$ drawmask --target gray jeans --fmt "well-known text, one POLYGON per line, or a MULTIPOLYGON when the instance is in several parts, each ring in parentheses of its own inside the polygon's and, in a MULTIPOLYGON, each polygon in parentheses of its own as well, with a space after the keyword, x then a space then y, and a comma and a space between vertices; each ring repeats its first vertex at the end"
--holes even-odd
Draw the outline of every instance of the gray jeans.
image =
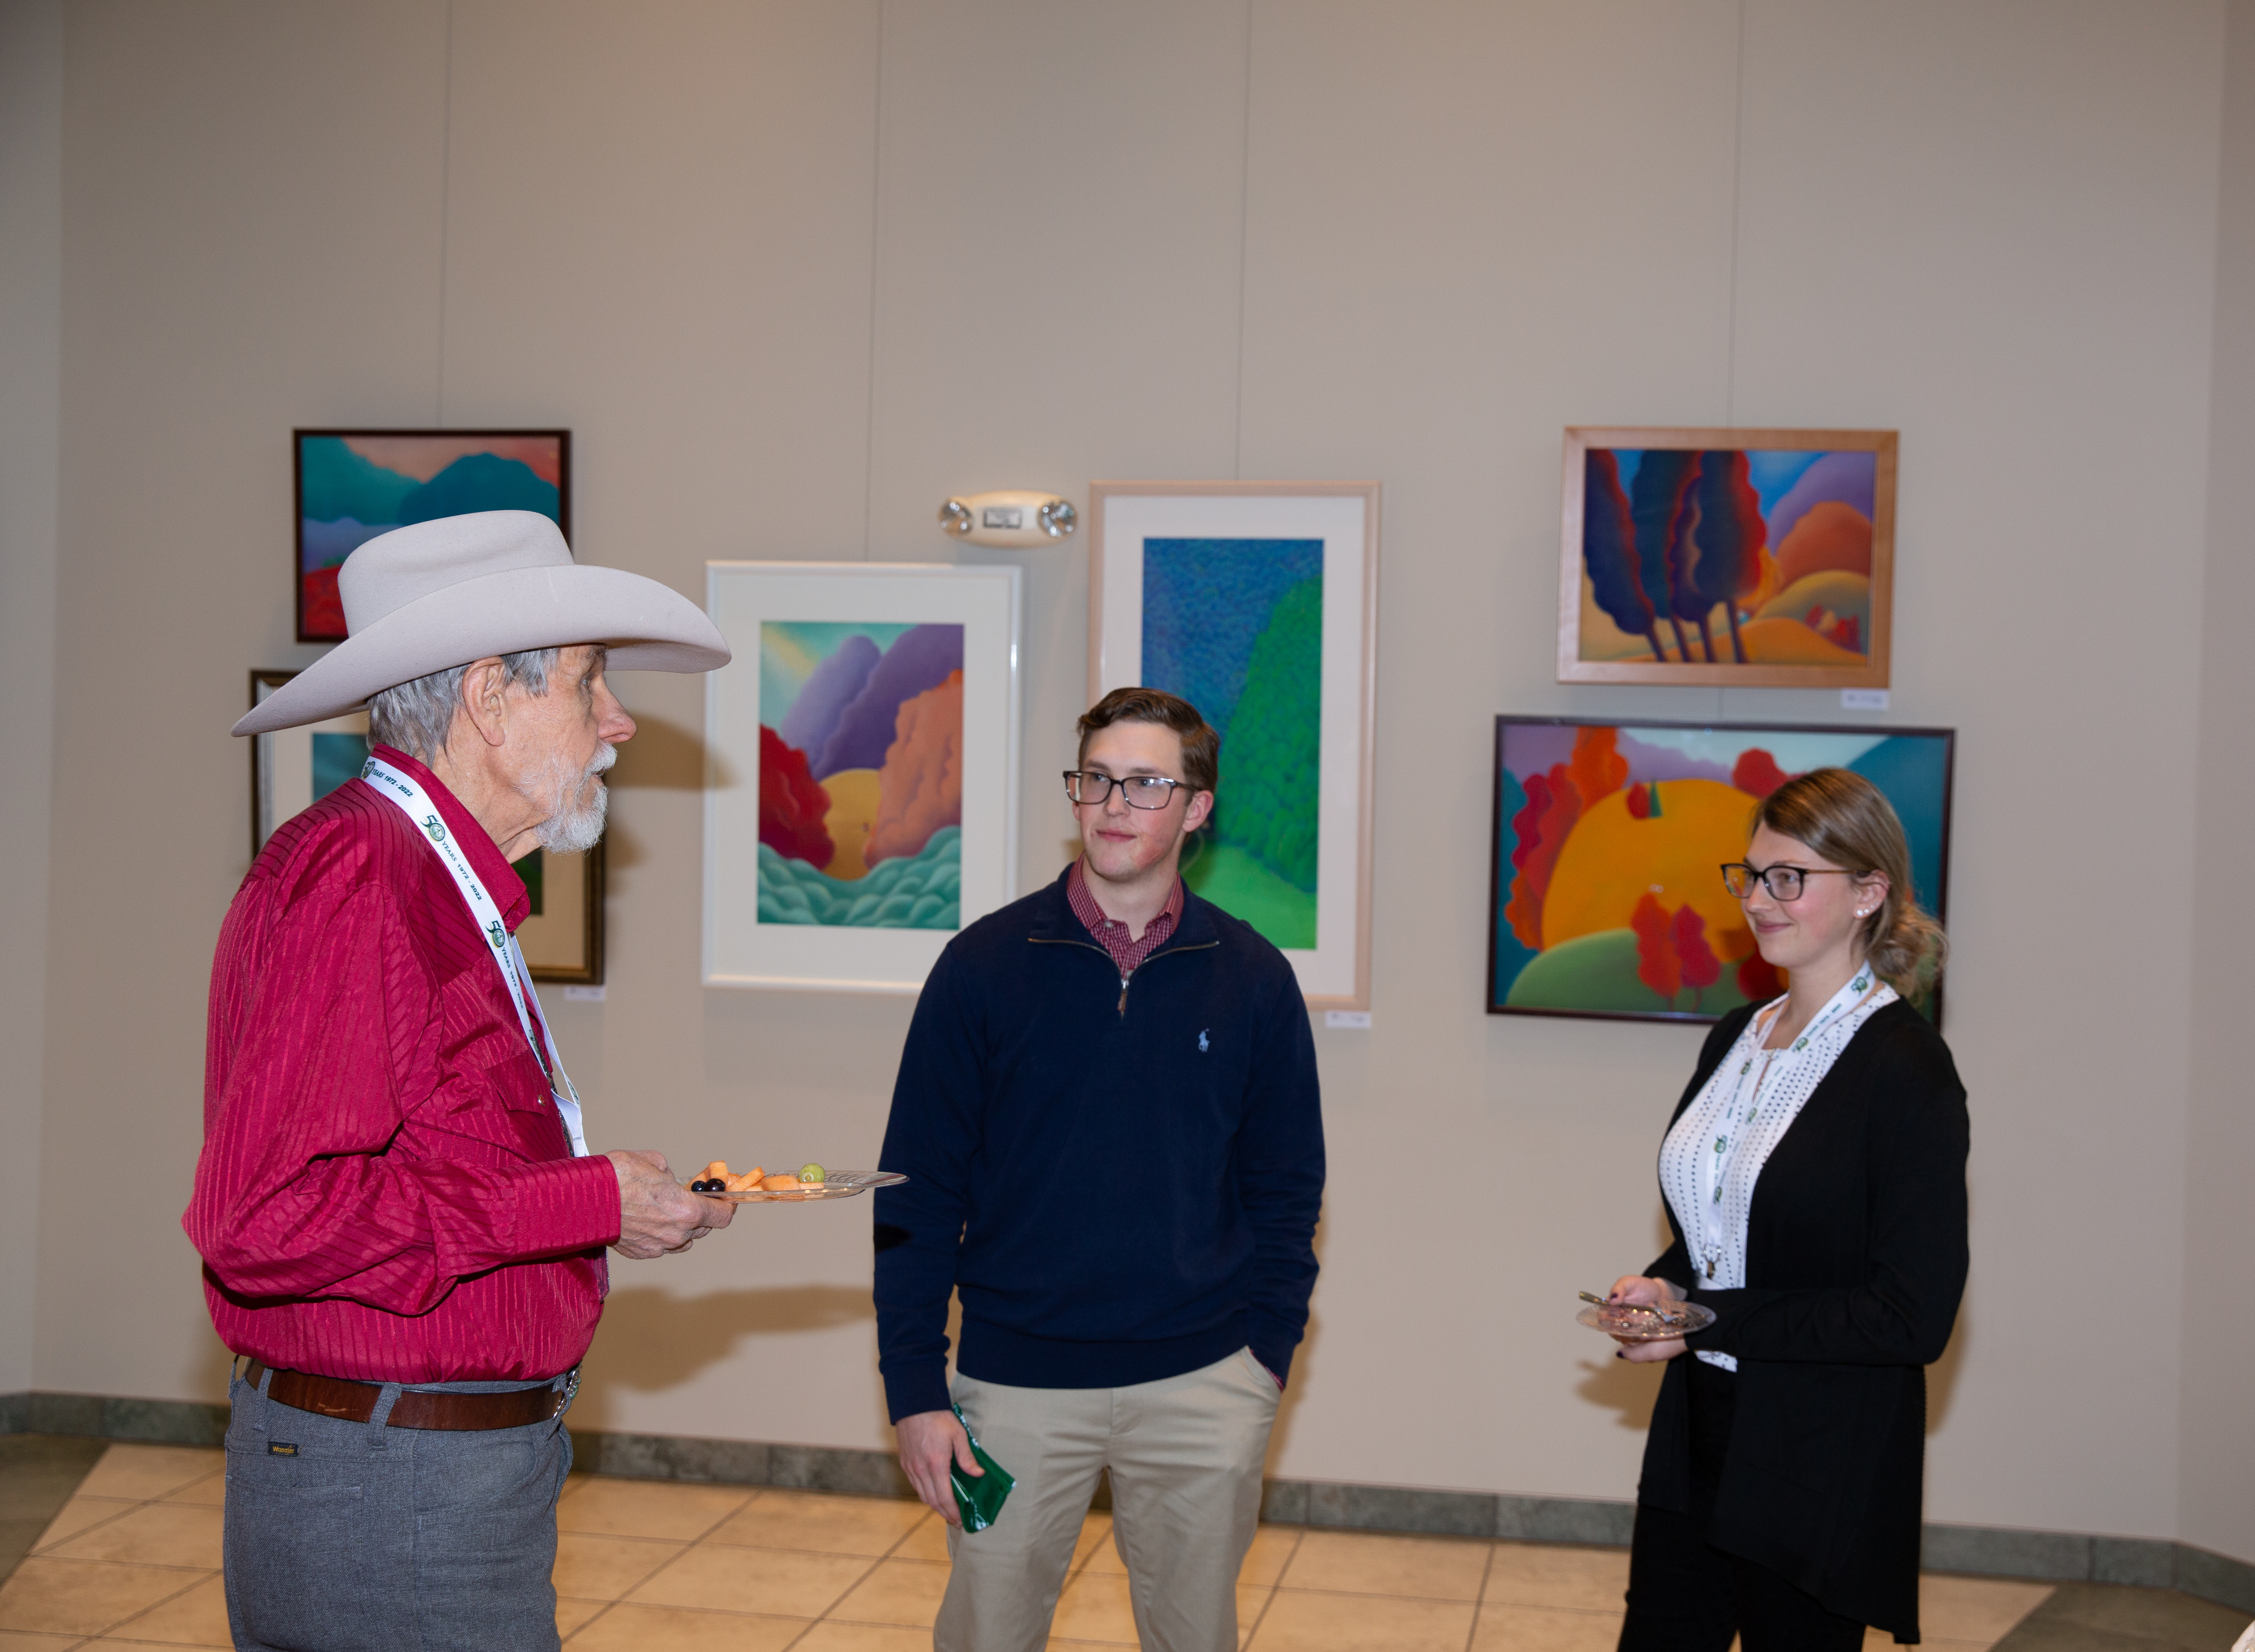
MULTIPOLYGON (((555 1652, 556 1504, 573 1457, 562 1417, 516 1429, 469 1431, 391 1429, 383 1424, 400 1389, 388 1386, 369 1424, 355 1424, 280 1405, 238 1378, 231 1381, 224 1524, 225 1589, 233 1639, 239 1652, 555 1652)), ((524 1387, 524 1383, 447 1383, 416 1387, 484 1393, 524 1387)))

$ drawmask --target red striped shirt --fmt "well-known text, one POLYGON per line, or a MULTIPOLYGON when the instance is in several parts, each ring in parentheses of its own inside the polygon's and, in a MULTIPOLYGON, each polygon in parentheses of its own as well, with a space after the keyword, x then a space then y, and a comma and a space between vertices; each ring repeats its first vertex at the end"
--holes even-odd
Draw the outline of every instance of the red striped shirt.
MULTIPOLYGON (((202 1258, 209 1311, 223 1344, 278 1367, 367 1381, 427 1381, 547 1378, 576 1365, 592 1339, 608 1278, 602 1248, 620 1233, 616 1172, 607 1157, 576 1159, 489 949, 441 861, 404 813, 362 781, 352 780, 275 832, 232 902, 216 947, 208 1009, 204 1145, 184 1227, 202 1258)), ((426 790, 514 931, 530 910, 525 888, 482 828, 426 768, 397 751, 376 749, 426 790)))
POLYGON ((1066 891, 1070 909, 1114 961, 1123 982, 1175 932, 1184 904, 1184 885, 1177 876, 1164 907, 1146 926, 1141 938, 1131 938, 1127 924, 1106 917, 1087 886, 1084 861, 1077 859, 1070 868, 1066 891))

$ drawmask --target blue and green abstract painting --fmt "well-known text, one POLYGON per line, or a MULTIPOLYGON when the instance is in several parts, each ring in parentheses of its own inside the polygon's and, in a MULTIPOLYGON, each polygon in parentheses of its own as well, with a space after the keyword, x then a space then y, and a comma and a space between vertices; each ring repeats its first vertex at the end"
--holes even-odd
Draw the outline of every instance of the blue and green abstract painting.
POLYGON ((1221 735, 1220 779, 1213 816, 1185 857, 1183 877, 1191 889, 1247 922, 1279 947, 1310 950, 1317 946, 1320 805, 1324 545, 1320 539, 1148 538, 1143 543, 1142 683, 1188 699, 1221 735))

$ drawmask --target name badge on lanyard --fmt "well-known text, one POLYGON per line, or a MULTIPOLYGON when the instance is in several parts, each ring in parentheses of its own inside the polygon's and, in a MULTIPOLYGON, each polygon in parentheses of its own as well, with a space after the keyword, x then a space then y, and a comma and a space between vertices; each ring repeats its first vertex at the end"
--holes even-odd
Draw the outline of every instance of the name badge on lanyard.
POLYGON ((581 1107, 544 1017, 538 1021, 540 1037, 536 1037, 534 1018, 528 1008, 529 972, 516 938, 509 933, 499 910, 422 788, 411 778, 382 759, 369 757, 360 777, 400 809, 425 836, 453 877, 477 926, 485 937, 509 991, 528 1045, 550 1078, 551 1096, 566 1131, 574 1157, 589 1155, 583 1134, 581 1107))

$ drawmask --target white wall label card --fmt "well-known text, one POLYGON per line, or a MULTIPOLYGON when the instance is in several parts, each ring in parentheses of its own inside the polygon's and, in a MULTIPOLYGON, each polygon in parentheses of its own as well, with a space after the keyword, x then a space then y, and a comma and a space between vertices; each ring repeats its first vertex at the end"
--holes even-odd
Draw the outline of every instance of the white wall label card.
POLYGON ((1331 1009, 1324 1013, 1324 1025, 1329 1029, 1370 1030, 1372 1023, 1371 1012, 1365 1010, 1347 1010, 1331 1009))
POLYGON ((1889 692, 1888 689, 1855 688, 1843 688, 1840 696, 1843 710, 1884 711, 1889 709, 1889 692))

